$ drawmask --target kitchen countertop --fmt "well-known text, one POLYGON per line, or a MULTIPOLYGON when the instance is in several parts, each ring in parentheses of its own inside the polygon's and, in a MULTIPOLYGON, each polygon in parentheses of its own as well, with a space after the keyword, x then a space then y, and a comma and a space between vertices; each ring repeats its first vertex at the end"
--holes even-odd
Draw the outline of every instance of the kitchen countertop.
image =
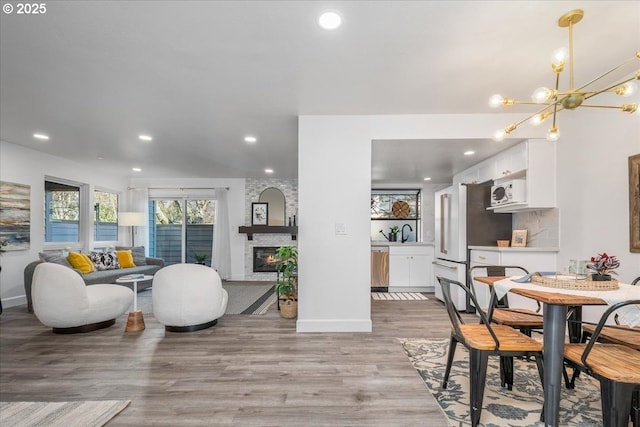
POLYGON ((401 246, 434 246, 434 242, 407 242, 403 243, 399 242, 377 241, 372 241, 371 244, 372 247, 376 247, 401 246))
POLYGON ((468 246, 468 249, 473 250, 480 250, 498 252, 559 252, 559 248, 555 247, 509 247, 487 246, 468 246))

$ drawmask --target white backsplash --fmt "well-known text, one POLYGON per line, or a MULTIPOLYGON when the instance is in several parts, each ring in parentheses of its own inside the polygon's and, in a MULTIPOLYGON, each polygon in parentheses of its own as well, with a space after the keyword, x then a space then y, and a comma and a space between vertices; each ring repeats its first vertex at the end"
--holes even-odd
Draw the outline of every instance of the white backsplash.
POLYGON ((526 247, 559 247, 559 209, 553 208, 551 209, 546 209, 522 212, 513 214, 512 219, 512 229, 517 230, 524 229, 528 230, 526 247))

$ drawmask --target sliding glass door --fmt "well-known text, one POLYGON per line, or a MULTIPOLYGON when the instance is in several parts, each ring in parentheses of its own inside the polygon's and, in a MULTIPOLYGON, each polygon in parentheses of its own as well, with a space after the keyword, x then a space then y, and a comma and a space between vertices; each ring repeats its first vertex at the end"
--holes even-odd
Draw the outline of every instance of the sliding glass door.
POLYGON ((149 205, 150 255, 163 258, 167 265, 188 262, 200 262, 211 267, 212 259, 213 233, 215 221, 215 201, 204 199, 151 199, 149 205))

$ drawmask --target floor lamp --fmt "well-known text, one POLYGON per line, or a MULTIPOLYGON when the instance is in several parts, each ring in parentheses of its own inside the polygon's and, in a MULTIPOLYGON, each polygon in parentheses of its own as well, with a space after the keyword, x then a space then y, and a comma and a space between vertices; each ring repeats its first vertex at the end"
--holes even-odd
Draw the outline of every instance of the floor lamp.
POLYGON ((120 212, 118 215, 118 226, 131 226, 131 246, 134 247, 134 226, 140 226, 145 225, 145 216, 144 212, 120 212))

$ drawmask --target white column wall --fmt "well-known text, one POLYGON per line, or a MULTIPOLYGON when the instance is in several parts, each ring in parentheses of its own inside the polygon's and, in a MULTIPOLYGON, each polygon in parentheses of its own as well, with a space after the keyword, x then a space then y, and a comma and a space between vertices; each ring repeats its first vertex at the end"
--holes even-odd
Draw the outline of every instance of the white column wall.
POLYGON ((323 117, 301 117, 299 122, 298 173, 299 216, 298 221, 299 279, 299 302, 297 328, 298 332, 346 331, 367 332, 371 330, 369 290, 370 292, 370 255, 368 246, 370 238, 371 141, 369 119, 363 116, 323 117), (343 224, 347 235, 335 235, 335 224, 343 224))

